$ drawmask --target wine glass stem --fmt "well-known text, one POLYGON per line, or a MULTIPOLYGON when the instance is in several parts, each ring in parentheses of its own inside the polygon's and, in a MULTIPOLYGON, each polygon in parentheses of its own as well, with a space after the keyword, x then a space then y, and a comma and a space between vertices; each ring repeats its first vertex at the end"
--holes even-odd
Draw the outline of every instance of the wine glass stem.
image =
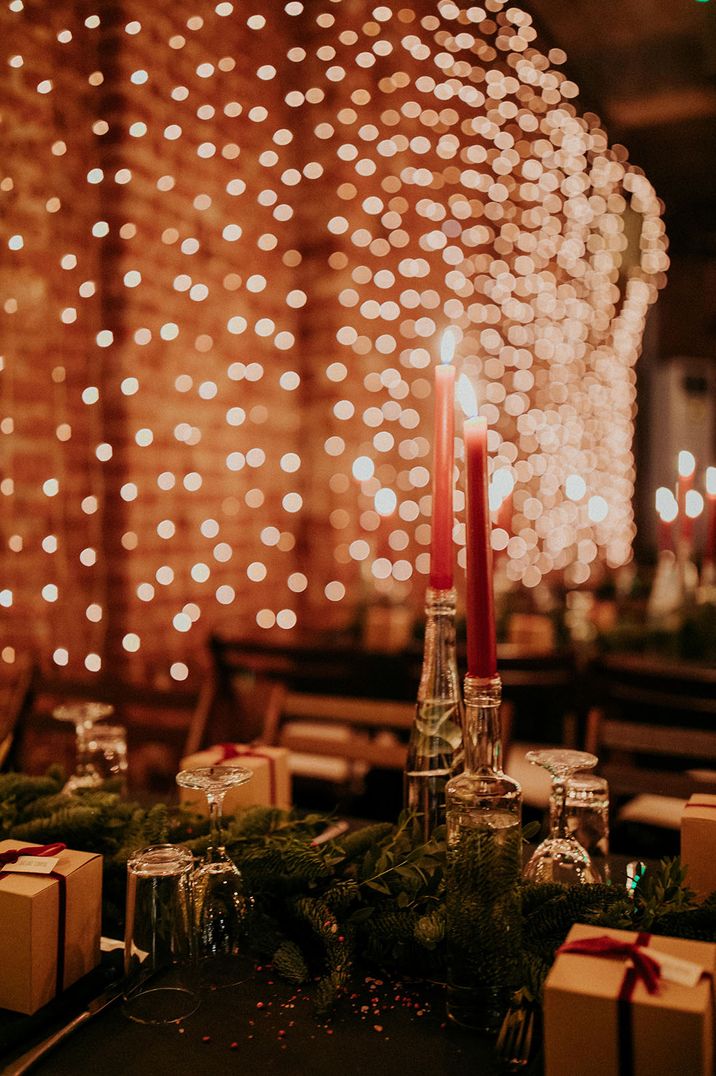
POLYGON ((555 803, 555 824, 552 836, 558 838, 564 838, 567 836, 566 811, 566 780, 557 778, 553 783, 553 796, 555 803))
POLYGON ((220 857, 224 852, 222 833, 223 803, 225 792, 207 792, 207 797, 209 809, 210 827, 210 846, 207 853, 209 859, 220 857))
POLYGON ((75 771, 77 776, 84 777, 87 771, 87 736, 88 728, 83 720, 75 725, 76 735, 76 764, 75 771))

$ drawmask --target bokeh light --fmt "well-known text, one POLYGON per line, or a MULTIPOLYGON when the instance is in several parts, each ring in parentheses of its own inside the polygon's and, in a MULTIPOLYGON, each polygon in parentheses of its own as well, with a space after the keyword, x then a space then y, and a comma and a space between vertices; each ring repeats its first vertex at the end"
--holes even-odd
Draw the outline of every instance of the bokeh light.
MULTIPOLYGON (((501 0, 467 8, 442 0, 427 15, 408 7, 359 8, 339 0, 323 13, 294 2, 249 14, 232 4, 179 3, 157 12, 133 0, 95 16, 59 0, 46 21, 17 3, 0 13, 9 97, 3 135, 0 236, 7 269, 2 278, 3 354, 0 366, 3 436, 2 592, 14 595, 3 622, 2 660, 41 646, 56 664, 98 673, 104 666, 170 683, 194 674, 204 634, 347 626, 369 589, 421 607, 428 566, 432 416, 430 372, 446 328, 489 425, 493 509, 502 513, 497 540, 509 581, 532 588, 552 572, 579 586, 600 563, 617 566, 631 558, 635 373, 644 321, 668 265, 660 204, 649 182, 608 139, 595 116, 577 111, 577 88, 539 46, 529 14, 501 0), (34 465, 23 463, 31 439, 34 465)), ((463 564, 464 528, 455 526, 456 555, 463 564)), ((458 422, 457 471, 463 466, 458 422)))

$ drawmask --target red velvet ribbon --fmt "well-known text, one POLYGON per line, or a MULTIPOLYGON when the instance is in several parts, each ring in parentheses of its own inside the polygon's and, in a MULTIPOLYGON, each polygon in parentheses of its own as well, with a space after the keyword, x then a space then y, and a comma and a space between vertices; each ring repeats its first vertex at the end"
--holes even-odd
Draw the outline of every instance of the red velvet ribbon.
POLYGON ((275 806, 277 801, 276 761, 274 757, 254 747, 227 743, 217 744, 215 749, 219 749, 221 753, 219 764, 236 758, 253 757, 267 760, 269 764, 270 805, 275 806))
POLYGON ((62 851, 66 849, 66 844, 59 842, 42 846, 33 846, 23 847, 6 851, 0 853, 0 871, 2 871, 6 865, 14 864, 20 858, 25 856, 32 857, 53 857, 58 855, 62 851))
MULTIPOLYGON (((56 995, 60 994, 64 988, 65 953, 67 898, 66 876, 54 870, 44 875, 58 880, 58 922, 56 964, 56 995)), ((54 857, 66 849, 66 845, 61 842, 40 846, 31 846, 0 852, 0 872, 15 863, 21 857, 54 857)))
POLYGON ((630 958, 635 974, 635 982, 640 978, 650 994, 658 993, 658 982, 661 972, 658 962, 644 951, 644 947, 649 943, 651 936, 647 934, 639 934, 634 942, 621 941, 606 935, 586 938, 563 944, 556 952, 561 953, 578 953, 599 956, 622 956, 630 958))
POLYGON ((624 942, 606 935, 587 938, 563 944, 556 953, 578 953, 601 957, 616 956, 627 956, 631 962, 625 969, 617 1000, 617 1027, 620 1076, 633 1076, 634 1066, 632 1012, 632 999, 637 982, 641 979, 650 995, 658 992, 658 983, 661 973, 659 963, 643 951, 649 944, 652 936, 641 931, 633 942, 624 942))
POLYGON ((707 808, 716 809, 716 803, 694 802, 688 802, 685 804, 685 808, 695 807, 700 808, 707 808))

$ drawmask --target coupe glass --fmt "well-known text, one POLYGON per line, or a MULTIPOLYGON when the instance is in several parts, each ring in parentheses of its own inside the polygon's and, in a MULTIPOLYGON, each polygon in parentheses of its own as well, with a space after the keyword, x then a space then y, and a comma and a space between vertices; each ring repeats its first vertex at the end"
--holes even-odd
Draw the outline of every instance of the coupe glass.
POLYGON ((88 753, 88 736, 94 724, 114 714, 114 707, 108 703, 91 702, 63 704, 53 709, 53 717, 60 721, 71 723, 75 726, 76 746, 76 762, 75 771, 63 788, 64 793, 72 793, 84 788, 90 788, 101 783, 102 778, 93 765, 88 753))
POLYGON ((585 752, 563 749, 544 749, 527 752, 526 758, 531 763, 545 768, 552 777, 552 798, 554 805, 551 815, 551 833, 535 850, 524 871, 524 878, 536 882, 558 882, 566 884, 598 883, 602 880, 592 864, 589 854, 572 833, 568 832, 566 807, 567 795, 567 782, 576 772, 593 768, 598 762, 596 756, 585 752))
POLYGON ((245 981, 249 974, 248 963, 242 959, 250 901, 245 894, 241 873, 226 851, 222 836, 222 819, 223 801, 227 791, 248 781, 253 775, 250 769, 234 766, 209 766, 179 772, 175 780, 183 788, 203 791, 208 801, 210 821, 210 845, 203 860, 196 869, 193 876, 199 962, 202 981, 213 987, 229 986, 245 981))
MULTIPOLYGON (((594 869, 605 883, 610 882, 609 851, 609 788, 606 780, 592 773, 578 773, 567 781, 565 812, 567 831, 574 836, 589 854, 594 869)), ((559 803, 552 797, 550 801, 551 823, 556 822, 554 817, 559 809, 559 803)))

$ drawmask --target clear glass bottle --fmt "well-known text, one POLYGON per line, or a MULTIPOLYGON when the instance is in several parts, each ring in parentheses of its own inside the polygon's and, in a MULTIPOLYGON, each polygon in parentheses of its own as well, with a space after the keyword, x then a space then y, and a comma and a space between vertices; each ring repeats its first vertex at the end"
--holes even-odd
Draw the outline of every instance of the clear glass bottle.
POLYGON ((452 778, 446 787, 447 823, 447 859, 446 892, 448 964, 447 987, 448 1017, 457 1024, 490 1033, 498 1031, 512 992, 519 986, 521 954, 521 786, 502 771, 502 749, 500 720, 501 684, 499 676, 484 679, 469 675, 465 679, 464 772, 452 778))
POLYGON ((456 656, 456 634, 455 627, 456 589, 436 589, 428 587, 426 594, 426 619, 423 662, 413 727, 411 731, 405 775, 404 805, 415 814, 417 835, 427 842, 436 827, 445 823, 445 787, 449 779, 462 764, 462 702, 456 656))

